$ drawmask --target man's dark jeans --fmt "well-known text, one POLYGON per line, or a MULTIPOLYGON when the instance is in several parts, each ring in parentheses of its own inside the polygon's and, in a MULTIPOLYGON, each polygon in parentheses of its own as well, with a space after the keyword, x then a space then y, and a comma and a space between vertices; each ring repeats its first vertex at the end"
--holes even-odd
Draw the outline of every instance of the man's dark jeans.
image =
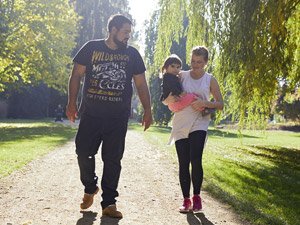
POLYGON ((98 178, 95 172, 95 157, 101 143, 101 153, 103 164, 103 171, 101 183, 102 192, 102 200, 101 204, 103 209, 109 205, 115 204, 118 194, 117 190, 121 169, 121 160, 123 156, 125 144, 125 138, 127 130, 128 118, 104 118, 92 117, 84 114, 81 119, 75 142, 76 144, 76 151, 78 158, 78 162, 80 170, 80 177, 81 181, 85 187, 84 191, 89 194, 93 194, 97 188, 97 182, 98 178))

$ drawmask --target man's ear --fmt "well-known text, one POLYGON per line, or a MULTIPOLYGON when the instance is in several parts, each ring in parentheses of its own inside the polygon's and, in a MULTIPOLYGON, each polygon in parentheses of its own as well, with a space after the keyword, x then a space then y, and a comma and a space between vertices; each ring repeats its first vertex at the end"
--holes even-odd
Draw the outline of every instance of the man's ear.
POLYGON ((116 33, 118 31, 116 27, 112 27, 111 32, 112 33, 116 33))

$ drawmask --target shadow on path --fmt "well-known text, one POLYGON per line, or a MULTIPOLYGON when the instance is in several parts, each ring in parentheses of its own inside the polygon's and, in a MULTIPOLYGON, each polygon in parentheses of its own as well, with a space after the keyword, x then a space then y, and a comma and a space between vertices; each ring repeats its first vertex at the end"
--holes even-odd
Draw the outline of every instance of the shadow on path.
POLYGON ((101 219, 100 225, 117 225, 119 224, 119 220, 121 219, 112 218, 104 216, 102 216, 101 219))
POLYGON ((206 215, 202 213, 198 213, 192 214, 194 213, 188 213, 187 216, 187 221, 189 225, 215 225, 204 216, 206 215))
POLYGON ((82 215, 83 214, 82 218, 81 218, 77 221, 76 225, 92 225, 94 221, 96 221, 97 214, 96 212, 88 211, 81 211, 82 215))

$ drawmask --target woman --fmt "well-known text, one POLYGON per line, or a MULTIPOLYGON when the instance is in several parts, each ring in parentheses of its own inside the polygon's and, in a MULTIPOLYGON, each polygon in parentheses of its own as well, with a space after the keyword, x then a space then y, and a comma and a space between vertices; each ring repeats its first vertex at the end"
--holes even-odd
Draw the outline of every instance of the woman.
MULTIPOLYGON (((205 108, 221 110, 223 109, 223 100, 217 80, 210 74, 205 71, 205 68, 208 62, 208 51, 206 47, 198 46, 192 49, 191 64, 191 70, 187 71, 182 71, 180 74, 183 91, 196 94, 199 98, 189 106, 180 111, 174 113, 174 117, 172 123, 172 129, 170 141, 175 143, 179 164, 179 176, 180 184, 184 200, 183 201, 183 205, 178 209, 182 214, 192 210, 195 212, 202 210, 202 204, 200 194, 203 179, 202 156, 204 147, 206 140, 208 127, 210 122, 210 114, 203 114, 201 113, 205 108), (190 195, 190 191, 191 181, 193 186, 193 196, 191 202, 190 195), (214 101, 210 101, 210 94, 212 94, 214 101), (191 173, 189 169, 191 164, 191 173)), ((170 95, 163 103, 167 105, 172 103, 177 100, 175 96, 170 95)))

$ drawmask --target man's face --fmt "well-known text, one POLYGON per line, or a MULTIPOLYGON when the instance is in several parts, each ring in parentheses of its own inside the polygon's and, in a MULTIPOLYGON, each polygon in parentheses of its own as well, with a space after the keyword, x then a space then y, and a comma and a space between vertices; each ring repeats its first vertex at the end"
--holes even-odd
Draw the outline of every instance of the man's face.
POLYGON ((122 49, 127 47, 128 41, 130 37, 131 29, 131 25, 127 23, 125 23, 118 31, 117 28, 113 27, 112 32, 112 34, 113 40, 118 47, 118 48, 122 49))

